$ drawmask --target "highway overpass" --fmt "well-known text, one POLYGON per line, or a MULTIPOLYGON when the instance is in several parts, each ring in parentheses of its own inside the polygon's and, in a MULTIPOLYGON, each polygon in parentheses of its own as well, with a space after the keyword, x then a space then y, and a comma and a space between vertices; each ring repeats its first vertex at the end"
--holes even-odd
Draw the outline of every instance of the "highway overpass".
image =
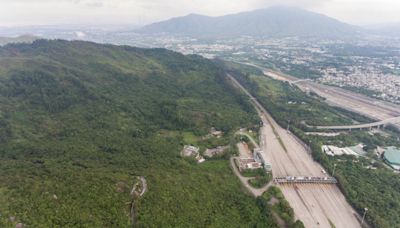
POLYGON ((336 179, 333 177, 310 177, 312 176, 304 177, 300 176, 300 177, 287 176, 285 177, 279 177, 274 179, 274 182, 277 184, 336 184, 338 183, 336 179))
POLYGON ((384 101, 375 99, 361 94, 352 92, 341 88, 324 85, 314 82, 309 79, 301 79, 269 69, 250 63, 245 63, 237 62, 239 63, 255 67, 264 72, 264 75, 274 79, 286 82, 292 85, 296 85, 299 89, 305 92, 307 91, 311 91, 324 98, 326 103, 332 106, 343 108, 352 112, 358 113, 367 117, 377 120, 377 122, 366 124, 343 126, 316 126, 317 129, 336 130, 366 129, 370 128, 390 125, 400 130, 400 121, 397 120, 400 118, 400 105, 399 105, 384 101))
POLYGON ((335 126, 315 126, 316 129, 333 130, 343 130, 362 129, 369 129, 375 127, 379 127, 383 126, 392 125, 397 127, 400 122, 400 115, 399 117, 395 117, 386 119, 384 120, 366 124, 349 125, 335 126))
POLYGON ((343 195, 335 184, 336 180, 329 177, 326 173, 322 172, 323 168, 316 162, 312 159, 303 143, 285 129, 278 125, 266 110, 235 78, 228 74, 228 78, 240 89, 249 96, 257 111, 263 124, 260 130, 261 147, 267 160, 271 162, 272 166, 272 173, 275 178, 274 183, 278 183, 281 190, 285 198, 292 207, 296 217, 302 221, 306 227, 332 227, 332 226, 345 228, 349 227, 362 228, 356 217, 356 213, 347 202, 343 195))

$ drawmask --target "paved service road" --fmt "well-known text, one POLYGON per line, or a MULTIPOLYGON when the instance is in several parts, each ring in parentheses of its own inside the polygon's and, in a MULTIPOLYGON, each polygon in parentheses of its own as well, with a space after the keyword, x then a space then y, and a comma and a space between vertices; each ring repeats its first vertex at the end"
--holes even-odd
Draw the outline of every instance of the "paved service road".
MULTIPOLYGON (((292 184, 288 185, 279 185, 284 195, 294 210, 296 218, 300 219, 306 227, 332 227, 331 224, 338 228, 361 227, 359 222, 356 217, 356 213, 348 203, 345 198, 336 185, 310 184, 292 184)), ((228 75, 232 82, 250 97, 258 112, 262 120, 263 124, 261 131, 261 136, 260 145, 272 166, 273 177, 294 176, 325 176, 322 171, 322 167, 312 159, 303 143, 278 125, 271 117, 268 113, 250 93, 237 82, 232 76, 228 75)))
POLYGON ((269 187, 273 185, 273 181, 271 181, 263 187, 261 188, 255 188, 249 185, 248 181, 254 178, 250 177, 245 177, 241 175, 235 164, 235 157, 231 157, 230 159, 230 163, 233 170, 235 174, 240 180, 246 189, 255 197, 261 196, 269 187))
POLYGON ((238 132, 235 134, 240 135, 242 135, 247 137, 252 143, 254 146, 255 147, 259 147, 259 146, 255 140, 254 140, 252 136, 251 137, 248 133, 242 132, 238 132))

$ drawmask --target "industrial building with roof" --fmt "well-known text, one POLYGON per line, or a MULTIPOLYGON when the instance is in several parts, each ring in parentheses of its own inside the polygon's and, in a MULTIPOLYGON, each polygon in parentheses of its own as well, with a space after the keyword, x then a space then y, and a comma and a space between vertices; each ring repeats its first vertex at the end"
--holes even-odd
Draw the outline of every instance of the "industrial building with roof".
POLYGON ((394 169, 396 170, 400 170, 400 149, 399 149, 395 147, 387 147, 385 150, 384 155, 383 153, 383 158, 386 163, 394 169))

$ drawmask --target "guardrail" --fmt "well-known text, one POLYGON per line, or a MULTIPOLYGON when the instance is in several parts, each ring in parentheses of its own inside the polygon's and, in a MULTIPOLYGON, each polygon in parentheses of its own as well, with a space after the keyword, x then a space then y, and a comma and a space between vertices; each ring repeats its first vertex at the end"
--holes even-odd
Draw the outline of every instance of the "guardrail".
POLYGON ((311 176, 305 177, 301 177, 288 176, 284 177, 279 177, 274 179, 274 182, 277 184, 294 184, 298 183, 305 184, 309 183, 310 184, 336 184, 338 183, 336 179, 333 177, 309 177, 311 176))

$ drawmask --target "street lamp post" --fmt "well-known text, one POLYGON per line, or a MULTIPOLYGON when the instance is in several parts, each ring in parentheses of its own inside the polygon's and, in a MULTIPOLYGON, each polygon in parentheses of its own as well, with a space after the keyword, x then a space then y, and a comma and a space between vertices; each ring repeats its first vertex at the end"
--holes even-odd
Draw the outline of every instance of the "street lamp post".
POLYGON ((367 211, 368 211, 368 208, 364 208, 364 213, 362 218, 361 227, 363 225, 367 211))

